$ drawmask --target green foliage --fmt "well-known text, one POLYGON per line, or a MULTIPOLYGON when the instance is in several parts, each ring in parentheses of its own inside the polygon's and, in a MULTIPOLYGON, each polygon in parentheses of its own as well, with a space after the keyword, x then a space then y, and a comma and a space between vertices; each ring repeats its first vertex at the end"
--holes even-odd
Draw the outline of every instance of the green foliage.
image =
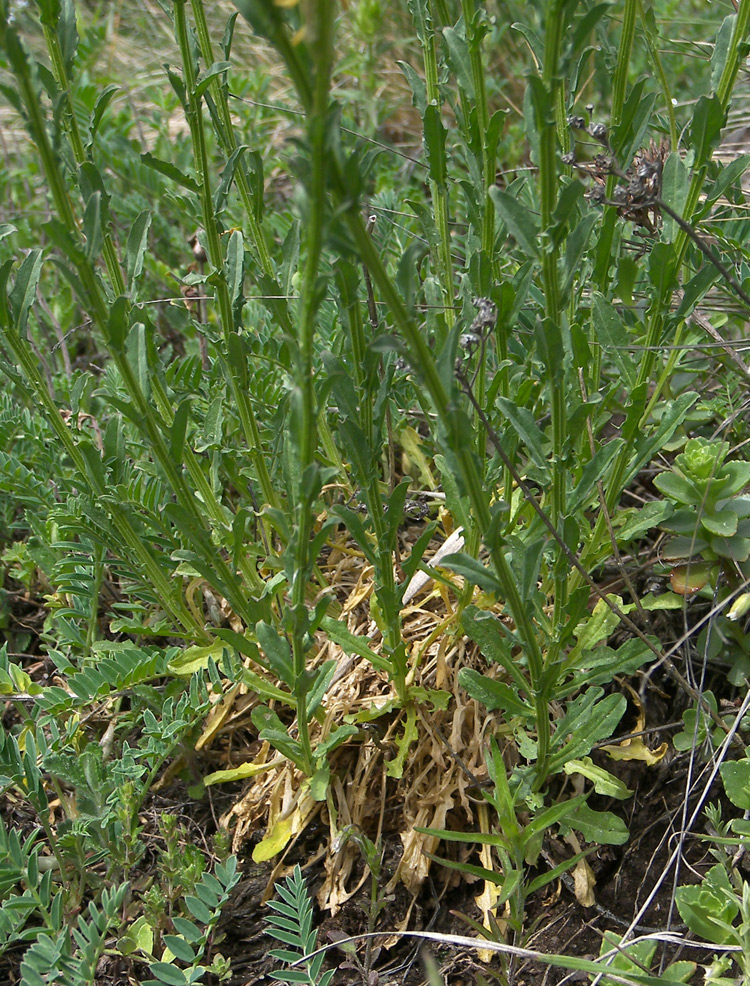
POLYGON ((694 438, 686 442, 685 451, 676 457, 672 471, 655 477, 654 484, 677 508, 661 526, 679 535, 671 541, 666 550, 668 558, 689 558, 696 555, 710 561, 722 558, 741 564, 750 557, 750 498, 738 494, 750 481, 750 463, 742 461, 725 461, 730 443, 694 438))
MULTIPOLYGON (((230 856, 225 863, 217 863, 212 874, 204 873, 194 887, 194 893, 184 895, 179 901, 184 916, 172 916, 175 934, 163 934, 162 939, 165 949, 161 961, 150 962, 150 971, 157 979, 144 981, 144 986, 183 986, 201 981, 207 973, 215 976, 220 983, 230 977, 230 965, 220 952, 214 951, 210 964, 206 963, 205 957, 210 944, 214 938, 215 932, 221 913, 240 877, 235 856, 230 856)), ((131 941, 137 945, 138 937, 131 935, 131 941)))
MULTIPOLYGON (((696 938, 715 947, 716 955, 712 964, 706 968, 706 982, 716 986, 724 986, 733 980, 724 976, 734 961, 744 978, 750 968, 750 941, 748 941, 750 886, 736 865, 742 853, 732 855, 734 847, 744 847, 748 833, 746 818, 736 818, 723 822, 721 808, 717 805, 707 806, 706 813, 712 834, 709 839, 716 844, 710 853, 719 861, 707 870, 697 884, 678 887, 675 892, 675 900, 681 917, 696 938)), ((750 765, 747 749, 742 759, 721 764, 721 775, 727 797, 732 804, 746 813, 748 801, 748 772, 750 765)))
POLYGON ((317 941, 317 931, 313 926, 313 908, 301 870, 298 864, 284 882, 275 884, 276 891, 281 900, 270 901, 268 905, 275 913, 267 917, 267 934, 287 947, 270 949, 269 954, 274 960, 295 966, 285 971, 272 971, 271 976, 275 981, 304 983, 310 986, 328 986, 336 970, 322 972, 323 952, 310 959, 304 958, 315 950, 317 941))
MULTIPOLYGON (((613 986, 624 977, 637 977, 639 973, 647 973, 654 965, 658 942, 648 939, 630 943, 618 934, 608 931, 603 934, 600 956, 607 969, 612 971, 612 976, 603 975, 600 981, 608 986, 613 986)), ((679 960, 670 963, 662 970, 654 970, 652 982, 676 983, 689 982, 696 971, 696 963, 689 961, 679 960)))
MULTIPOLYGON (((156 983, 196 983, 207 971, 206 946, 236 877, 233 861, 203 873, 194 855, 178 861, 178 832, 165 826, 164 884, 142 894, 143 915, 121 930, 115 904, 144 854, 140 812, 166 762, 190 754, 214 692, 249 689, 253 735, 291 763, 314 799, 334 807, 337 753, 375 713, 366 708, 344 723, 332 700, 338 662, 318 657, 330 642, 368 662, 383 690, 378 707, 402 716, 388 775, 404 777, 426 713, 453 707, 455 692, 421 677, 424 654, 407 635, 405 594, 438 525, 463 529, 463 547, 430 571, 456 598, 440 632, 466 634, 486 663, 461 669, 454 684, 496 718, 485 753, 490 782, 480 800, 491 831, 423 830, 435 838, 481 844, 485 864, 458 867, 495 885, 517 940, 524 938, 526 897, 582 858, 578 852, 548 874, 531 873, 552 830, 618 845, 629 837, 620 817, 586 804, 592 793, 626 800, 630 792, 590 755, 622 722, 627 704, 616 679, 664 658, 662 642, 643 630, 646 607, 620 554, 642 546, 655 525, 675 535, 662 554, 682 594, 710 585, 729 610, 700 641, 710 657, 723 647, 739 684, 750 663, 741 627, 750 576, 750 464, 729 454, 731 439, 704 437, 725 420, 745 439, 737 414, 747 380, 736 355, 728 357, 725 390, 704 398, 709 360, 691 361, 704 341, 699 314, 719 290, 748 305, 741 181, 748 157, 725 167, 713 161, 747 43, 750 1, 711 29, 716 43, 699 60, 689 99, 675 106, 674 92, 685 76, 684 51, 663 52, 666 10, 626 0, 619 19, 606 4, 506 2, 496 19, 480 3, 354 3, 343 20, 330 0, 303 5, 241 0, 230 18, 197 0, 176 0, 157 28, 171 38, 166 74, 133 113, 105 67, 113 50, 102 22, 71 0, 22 7, 0 0, 0 91, 26 142, 0 180, 12 211, 0 228, 0 344, 5 390, 0 400, 2 566, 0 688, 17 717, 0 734, 1 783, 29 804, 40 828, 25 839, 0 831, 7 876, 0 921, 5 946, 23 940, 29 983, 55 968, 85 979, 107 933, 121 931, 121 952, 146 956, 156 983), (382 129, 379 59, 397 43, 378 29, 384 16, 403 17, 410 37, 397 54, 414 105, 402 107, 419 159, 398 154, 382 129), (325 560, 342 538, 372 569, 371 636, 353 634, 325 560), (443 495, 444 508, 405 555, 403 535, 416 494, 443 495), (652 485, 667 499, 637 511, 622 502, 646 468, 685 445, 652 485), (44 626, 36 639, 12 621, 16 587, 44 599, 44 626), (22 662, 31 645, 44 648, 58 680, 40 685, 22 662), (293 142, 280 144, 274 80, 282 74, 293 142), (614 557, 632 599, 600 589, 600 569, 614 557), (82 725, 97 703, 112 717, 111 731, 82 725), (573 773, 583 793, 562 801, 560 780, 573 773), (43 217, 30 209, 28 189, 44 190, 43 217), (49 821, 50 788, 65 815, 55 828, 49 821), (171 930, 156 918, 165 901, 173 908, 171 930), (500 753, 505 740, 516 747, 511 768, 500 753), (80 906, 78 930, 63 933, 80 906)), ((298 870, 280 889, 270 932, 301 956, 315 946, 311 905, 298 870)), ((719 704, 707 695, 703 708, 687 710, 676 747, 715 740, 719 704)), ((318 958, 276 977, 326 984, 318 958)), ((743 319, 729 311, 720 325, 729 351, 743 319)), ((374 842, 357 834, 376 883, 380 861, 374 842)), ((622 971, 651 965, 652 954, 625 952, 622 971)))

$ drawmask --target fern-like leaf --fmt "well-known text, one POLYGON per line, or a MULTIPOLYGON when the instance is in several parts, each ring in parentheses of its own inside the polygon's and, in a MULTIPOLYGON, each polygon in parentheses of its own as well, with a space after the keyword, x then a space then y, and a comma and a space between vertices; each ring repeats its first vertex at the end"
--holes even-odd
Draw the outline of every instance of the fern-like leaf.
MULTIPOLYGON (((268 953, 276 960, 291 965, 315 950, 317 939, 317 930, 313 928, 313 907, 301 869, 298 864, 283 884, 276 883, 276 891, 281 900, 269 902, 268 906, 277 913, 267 917, 267 934, 291 948, 273 949, 268 953)), ((271 977, 276 981, 304 984, 308 986, 328 986, 334 974, 334 969, 321 974, 323 959, 322 953, 300 964, 299 968, 271 972, 271 977)))

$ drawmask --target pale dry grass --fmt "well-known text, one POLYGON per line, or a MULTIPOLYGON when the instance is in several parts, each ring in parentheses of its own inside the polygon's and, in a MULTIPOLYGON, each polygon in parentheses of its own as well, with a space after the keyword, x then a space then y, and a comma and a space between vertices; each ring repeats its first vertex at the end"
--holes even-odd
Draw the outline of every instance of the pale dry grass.
MULTIPOLYGON (((363 658, 347 656, 339 646, 320 633, 314 664, 333 659, 339 666, 324 701, 325 722, 311 724, 313 744, 324 738, 335 725, 348 721, 363 724, 362 730, 331 756, 331 782, 328 803, 314 802, 300 773, 265 743, 255 740, 250 715, 258 700, 244 689, 230 685, 207 723, 200 746, 210 750, 218 771, 252 763, 259 772, 247 781, 240 796, 219 821, 233 832, 233 849, 238 852, 249 839, 256 843, 254 859, 272 858, 276 866, 269 878, 268 892, 285 865, 287 855, 313 819, 323 817, 323 833, 312 859, 322 860, 326 876, 317 898, 321 906, 335 912, 361 885, 360 853, 355 841, 340 838, 351 827, 372 839, 401 842, 401 859, 389 875, 388 892, 401 882, 415 895, 427 877, 432 864, 426 853, 436 851, 437 839, 415 832, 415 827, 481 829, 483 816, 480 787, 486 780, 485 752, 489 737, 503 732, 501 723, 462 691, 455 680, 460 667, 475 667, 490 675, 498 673, 464 636, 458 622, 455 592, 443 586, 422 591, 403 611, 404 635, 415 687, 443 692, 442 708, 426 700, 407 710, 400 707, 388 678, 363 658), (397 746, 406 731, 411 736, 402 772, 394 768, 397 746)), ((322 570, 343 603, 340 617, 352 633, 364 638, 376 653, 380 652, 381 636, 368 611, 372 589, 372 569, 349 543, 335 544, 322 570)), ((427 554, 431 557, 440 546, 437 538, 427 554)), ((471 853, 471 847, 459 847, 461 858, 471 853)), ((489 607, 487 599, 477 595, 477 602, 489 607)))

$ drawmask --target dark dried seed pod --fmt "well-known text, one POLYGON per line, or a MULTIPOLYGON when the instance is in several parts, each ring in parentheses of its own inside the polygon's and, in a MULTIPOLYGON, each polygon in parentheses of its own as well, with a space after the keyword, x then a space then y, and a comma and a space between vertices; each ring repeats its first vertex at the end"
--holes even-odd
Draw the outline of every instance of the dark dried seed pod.
POLYGON ((459 347, 469 352, 473 351, 481 342, 481 337, 473 332, 469 332, 462 334, 459 338, 459 347))
POLYGON ((588 129, 589 135, 594 139, 602 143, 608 143, 608 129, 603 123, 592 123, 588 129))
POLYGON ((576 161, 575 151, 570 152, 566 153, 561 156, 562 163, 565 165, 575 165, 576 161))
POLYGON ((579 116, 569 116, 567 119, 567 123, 570 128, 576 130, 586 130, 586 124, 585 119, 579 116))
POLYGON ((486 298, 476 298, 472 300, 474 305, 478 310, 477 315, 469 328, 469 333, 475 333, 480 336, 495 326, 496 318, 496 307, 490 299, 486 298))
POLYGON ((194 257, 200 263, 205 263, 207 260, 207 255, 204 247, 200 240, 203 235, 203 230, 196 230, 187 241, 190 246, 191 246, 194 257))
POLYGON ((624 205, 628 203, 629 197, 628 190, 622 186, 618 186, 614 189, 613 196, 613 201, 619 205, 624 205))
POLYGON ((627 193, 636 199, 644 194, 645 188, 643 181, 636 177, 632 177, 627 185, 627 193))

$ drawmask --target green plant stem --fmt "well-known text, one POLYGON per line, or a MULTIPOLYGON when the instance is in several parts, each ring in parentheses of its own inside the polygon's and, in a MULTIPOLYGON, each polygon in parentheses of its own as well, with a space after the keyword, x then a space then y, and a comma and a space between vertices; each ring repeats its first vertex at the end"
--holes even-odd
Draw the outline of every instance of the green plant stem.
MULTIPOLYGON (((490 535, 491 515, 488 498, 473 450, 467 446, 463 432, 463 420, 445 389, 429 346, 409 316, 381 261, 357 211, 350 206, 346 213, 347 222, 362 259, 379 289, 394 322, 406 343, 412 365, 423 381, 446 435, 446 446, 455 452, 457 464, 480 532, 489 551, 494 570, 502 589, 503 597, 523 643, 531 680, 538 735, 538 767, 537 780, 540 788, 544 783, 548 767, 550 731, 546 696, 542 693, 542 678, 544 663, 532 620, 520 597, 513 572, 496 537, 490 535)), ((342 204, 347 201, 343 177, 336 169, 337 200, 342 204)))
MULTIPOLYGON (((261 226, 256 218, 252 191, 247 171, 241 161, 237 169, 235 179, 243 205, 245 218, 256 253, 264 274, 272 279, 272 293, 279 297, 269 304, 284 331, 293 335, 292 323, 286 303, 281 299, 283 292, 275 279, 275 272, 261 226)), ((228 103, 226 87, 217 76, 208 85, 219 114, 212 117, 219 142, 226 156, 231 156, 239 146, 228 103)), ((190 0, 201 54, 206 67, 214 63, 214 54, 207 25, 203 0, 190 0)))
MULTIPOLYGON (((474 109, 476 116, 476 128, 481 140, 481 162, 482 186, 480 193, 482 201, 481 250, 488 259, 494 276, 498 276, 498 262, 494 252, 495 231, 495 207, 489 191, 495 184, 496 172, 494 147, 491 151, 487 138, 490 120, 485 79, 486 71, 481 49, 482 32, 477 30, 477 5, 471 0, 462 0, 461 6, 474 94, 473 103, 464 107, 464 114, 467 120, 465 138, 468 147, 473 143, 468 121, 470 111, 474 109)), ((477 370, 476 391, 479 402, 484 407, 487 372, 487 365, 482 352, 477 370)), ((465 532, 465 549, 473 558, 479 554, 480 535, 474 524, 469 524, 465 532)), ((478 461, 484 463, 486 455, 486 436, 474 412, 473 419, 478 461)), ((467 584, 460 596, 460 607, 469 604, 473 588, 467 584)))
MULTIPOLYGON (((400 704, 405 705, 408 700, 407 671, 402 640, 400 613, 394 611, 394 605, 397 595, 391 544, 386 532, 383 498, 380 477, 374 468, 363 483, 363 493, 373 534, 377 557, 375 587, 374 591, 386 619, 383 631, 383 645, 386 656, 391 665, 391 676, 400 704)), ((346 289, 346 284, 341 284, 347 304, 349 334, 351 342, 355 384, 358 392, 359 422, 368 449, 375 451, 377 445, 373 412, 374 396, 365 371, 367 352, 367 345, 361 307, 346 289)))
MULTIPOLYGON (((194 151, 194 160, 200 188, 200 199, 208 259, 215 271, 221 272, 224 265, 218 223, 214 213, 209 176, 208 154, 203 126, 201 98, 195 95, 196 81, 185 11, 186 0, 174 0, 175 30, 181 53, 187 100, 186 115, 194 151)), ((280 506, 262 451, 260 431, 248 395, 240 385, 237 375, 225 366, 225 372, 240 419, 249 453, 256 471, 265 502, 276 508, 280 506)), ((225 344, 229 352, 231 336, 234 330, 231 299, 225 277, 220 274, 212 282, 215 286, 225 344)))
MULTIPOLYGON (((467 40, 471 73, 474 91, 474 107, 479 135, 486 137, 489 127, 489 113, 485 80, 486 70, 481 50, 481 33, 476 30, 477 7, 473 0, 461 0, 462 11, 467 40)), ((495 185, 495 155, 490 150, 485 138, 482 142, 482 165, 483 183, 482 194, 484 202, 483 209, 481 237, 482 250, 495 266, 496 260, 493 254, 495 231, 495 208, 488 191, 495 185)))
POLYGON ((637 0, 638 12, 643 30, 643 34, 655 72, 663 94, 665 107, 669 121, 670 137, 670 146, 672 151, 678 150, 679 136, 671 91, 658 48, 657 39, 653 37, 647 23, 643 0, 637 0))
MULTIPOLYGON (((674 275, 664 277, 665 288, 653 298, 648 314, 648 326, 643 355, 638 370, 633 400, 639 403, 644 415, 647 401, 646 388, 652 376, 658 349, 674 288, 676 272, 680 270, 690 237, 685 228, 698 211, 707 168, 706 163, 693 172, 683 212, 687 220, 679 224, 672 246, 672 256, 669 262, 674 275)), ((750 0, 741 0, 724 68, 716 92, 725 113, 740 64, 740 46, 747 37, 750 26, 750 0)), ((621 495, 623 482, 631 452, 630 446, 626 445, 618 455, 613 466, 606 496, 607 509, 612 513, 621 495)), ((599 516, 586 550, 580 559, 585 566, 591 563, 605 534, 605 519, 603 511, 599 516)), ((575 572, 571 579, 572 587, 580 583, 575 572)), ((641 425, 645 427, 646 421, 642 416, 641 425)))
MULTIPOLYGON (((539 178, 542 243, 542 275, 545 299, 545 314, 552 333, 560 334, 562 314, 559 278, 559 249, 545 240, 545 234, 551 228, 558 192, 557 151, 557 125, 551 121, 545 120, 540 136, 539 178)), ((564 449, 567 436, 567 418, 565 378, 554 358, 550 358, 546 367, 550 398, 553 458, 550 514, 553 525, 558 528, 565 514, 567 475, 564 459, 564 449)), ((564 96, 559 75, 559 67, 564 21, 565 0, 553 0, 547 7, 542 81, 550 102, 559 118, 560 95, 564 96)), ((558 562, 554 567, 554 625, 559 625, 562 620, 567 596, 567 573, 558 562)))
POLYGON ((723 108, 727 108, 735 83, 742 59, 740 48, 746 41, 750 24, 750 2, 746 0, 740 0, 735 20, 734 28, 730 42, 724 67, 716 89, 716 93, 723 108))
MULTIPOLYGON (((626 98, 627 82, 634 40, 638 0, 625 0, 622 29, 618 49, 618 54, 613 81, 610 121, 610 128, 613 133, 621 123, 626 98)), ((597 261, 594 278, 600 290, 606 294, 609 281, 613 242, 617 219, 617 210, 606 206, 604 214, 597 252, 597 261)), ((611 174, 607 180, 606 193, 608 200, 612 196, 617 178, 611 174)))
MULTIPOLYGON (((430 177, 430 193, 433 206, 433 217, 437 231, 438 245, 437 255, 432 257, 442 288, 445 310, 444 315, 447 326, 451 326, 456 318, 453 311, 454 299, 453 266, 450 243, 449 204, 447 185, 430 177)), ((423 29, 417 32, 422 50, 425 75, 426 96, 428 105, 440 108, 442 104, 439 83, 436 40, 431 16, 423 19, 423 29)), ((425 9, 429 1, 425 0, 425 9)))
MULTIPOLYGON (((74 157, 79 168, 87 160, 85 150, 78 125, 72 98, 70 82, 67 76, 57 33, 48 24, 43 24, 43 31, 56 83, 65 100, 66 110, 64 117, 74 157)), ((102 248, 107 269, 115 296, 125 295, 126 286, 120 265, 118 261, 109 226, 102 229, 102 248)))
POLYGON ((325 220, 327 163, 326 142, 330 80, 333 62, 334 13, 331 0, 316 0, 312 22, 314 32, 315 74, 307 118, 307 128, 310 151, 310 171, 307 221, 305 225, 305 259, 301 283, 296 359, 295 399, 299 405, 296 417, 298 432, 295 436, 299 485, 295 506, 294 567, 290 589, 292 618, 292 656, 297 706, 297 725, 305 772, 311 774, 314 768, 314 758, 310 740, 307 710, 308 676, 306 672, 307 642, 309 620, 306 605, 306 592, 314 560, 310 555, 313 498, 317 495, 317 484, 311 481, 317 446, 317 411, 314 384, 313 356, 318 304, 317 278, 322 254, 325 220))
POLYGON ((636 20, 639 0, 625 0, 622 27, 618 49, 618 56, 613 79, 611 113, 611 124, 612 130, 620 124, 625 103, 630 62, 634 40, 636 20))

